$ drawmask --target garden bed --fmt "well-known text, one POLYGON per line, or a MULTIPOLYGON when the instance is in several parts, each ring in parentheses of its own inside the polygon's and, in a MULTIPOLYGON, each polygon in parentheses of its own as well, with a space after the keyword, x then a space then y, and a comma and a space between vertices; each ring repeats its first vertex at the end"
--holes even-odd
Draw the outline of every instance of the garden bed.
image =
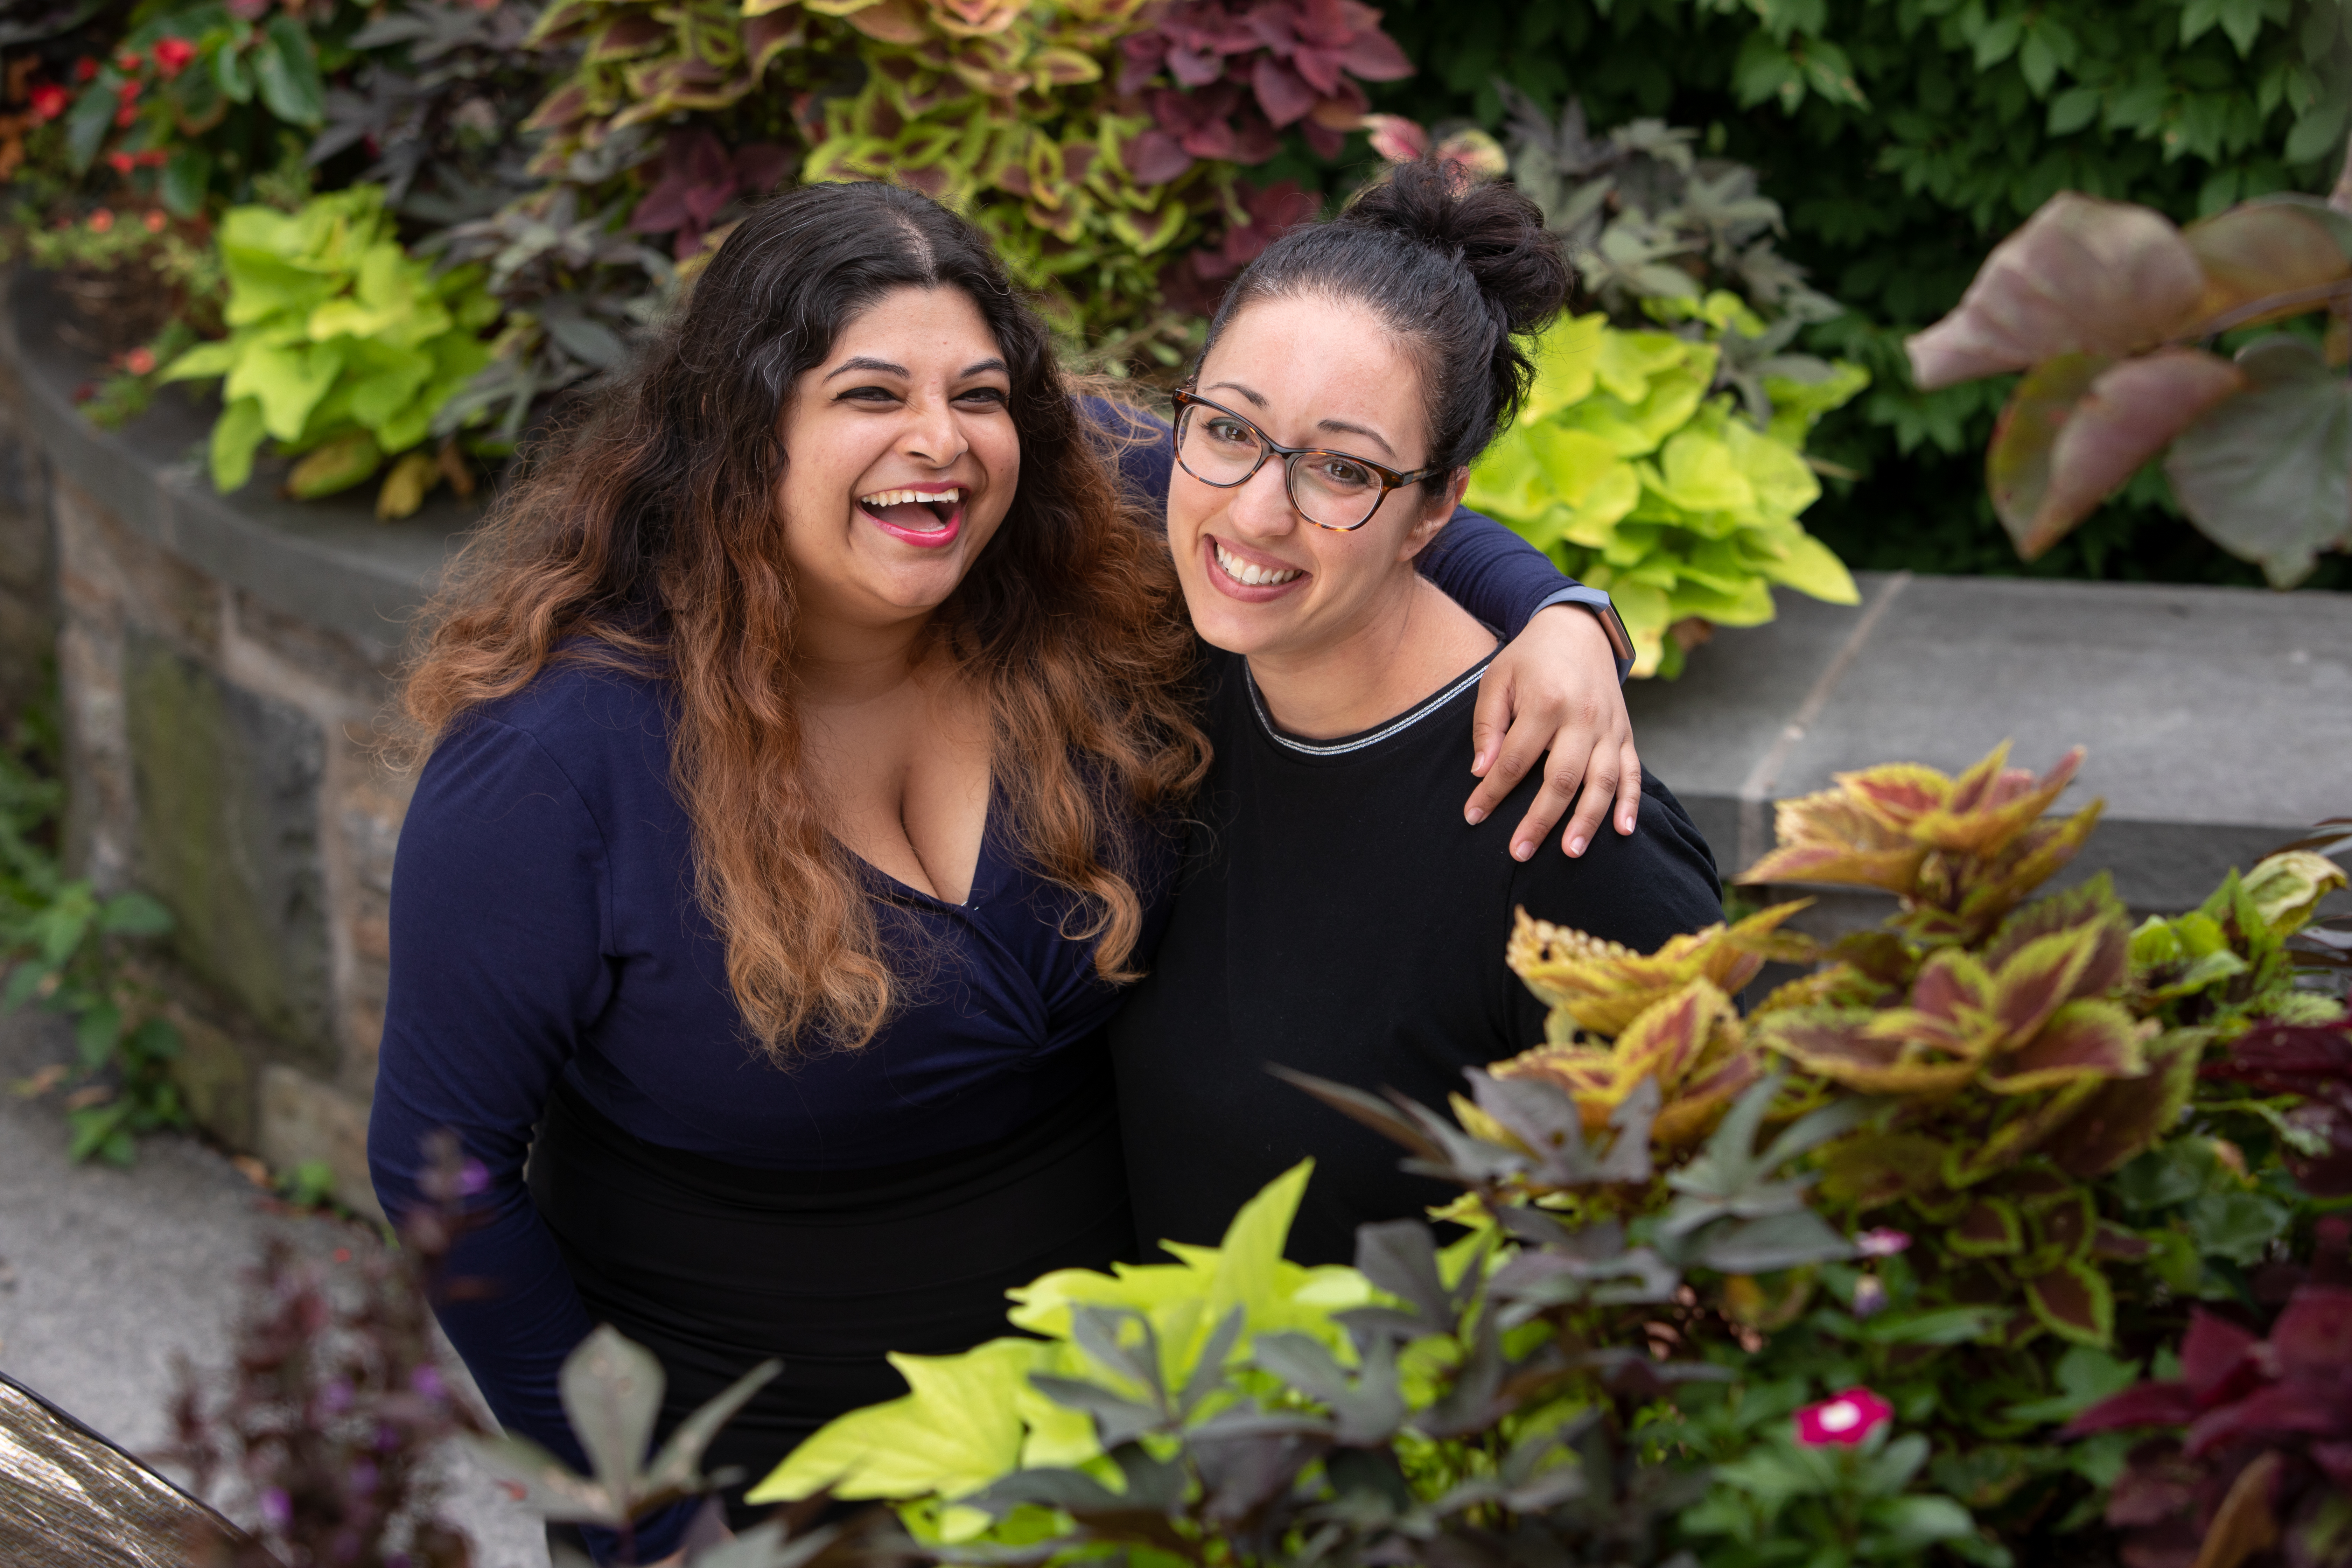
MULTIPOLYGON (((144 885, 177 915, 175 996, 192 1046, 181 1074, 200 1121, 286 1166, 322 1159, 338 1169, 345 1199, 365 1205, 361 1132, 382 1017, 390 873, 407 786, 371 752, 405 625, 477 511, 438 498, 411 520, 376 522, 363 490, 319 503, 279 500, 268 470, 232 497, 214 495, 200 468, 209 409, 174 388, 119 433, 93 428, 72 401, 98 367, 56 340, 54 301, 39 276, 17 278, 0 330, 0 376, 16 407, 28 497, 17 528, 48 531, 57 560, 59 666, 68 727, 69 859, 106 889, 144 885)), ((2042 767, 2077 741, 2091 748, 2076 795, 2106 797, 2107 821, 2069 876, 2108 870, 2135 910, 2177 911, 2313 820, 2352 811, 2352 595, 1899 575, 1864 576, 1860 606, 1836 606, 1782 591, 1773 624, 1719 633, 1676 681, 1636 681, 1629 697, 1645 760, 1685 801, 1727 873, 1770 847, 1771 802, 1823 788, 1832 773, 1901 756, 1955 770, 2008 737, 2020 763, 2042 767)), ((1879 914, 1866 895, 1831 894, 1815 923, 1866 924, 1879 914)))

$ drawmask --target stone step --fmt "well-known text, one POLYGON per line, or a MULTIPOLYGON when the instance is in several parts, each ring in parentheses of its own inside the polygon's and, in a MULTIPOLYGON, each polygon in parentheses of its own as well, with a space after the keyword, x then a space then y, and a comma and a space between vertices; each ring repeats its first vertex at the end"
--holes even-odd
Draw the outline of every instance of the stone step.
POLYGON ((2055 886, 2105 869, 2135 910, 2173 912, 2200 903, 2231 866, 2245 867, 2324 817, 2352 816, 2352 594, 1937 576, 1859 574, 1860 606, 1834 606, 1782 590, 1776 621, 1756 628, 1719 630, 1677 680, 1634 682, 1627 697, 1643 757, 1688 806, 1728 876, 1772 847, 1772 802, 1830 787, 1835 773, 1906 760, 1956 773, 2010 739, 2012 764, 2043 771, 2078 742, 2089 754, 2063 809, 2104 797, 2107 809, 2084 854, 2055 886))

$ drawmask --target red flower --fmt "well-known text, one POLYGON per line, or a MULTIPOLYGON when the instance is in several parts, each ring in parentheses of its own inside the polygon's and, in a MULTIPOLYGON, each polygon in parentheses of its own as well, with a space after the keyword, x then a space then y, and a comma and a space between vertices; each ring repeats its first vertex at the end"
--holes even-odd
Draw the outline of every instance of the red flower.
POLYGON ((144 63, 141 56, 127 49, 117 56, 114 63, 119 70, 127 75, 133 75, 140 71, 144 63))
POLYGON ((92 232, 101 234, 110 232, 114 223, 114 216, 109 208, 100 207, 92 212, 88 220, 88 226, 92 232))
POLYGON ((79 83, 87 83, 97 75, 100 68, 97 60, 89 57, 82 57, 76 61, 74 71, 75 80, 79 83))
POLYGON ((124 362, 125 368, 132 374, 142 376, 151 374, 156 367, 156 357, 150 348, 143 346, 132 348, 126 355, 124 362))
POLYGON ((180 37, 165 37, 158 42, 152 52, 158 71, 167 79, 173 78, 194 59, 197 52, 194 45, 180 37))
POLYGON ((30 110, 37 122, 47 122, 65 111, 69 100, 69 95, 62 86, 44 83, 32 89, 29 98, 30 110))
POLYGON ((128 128, 136 122, 137 111, 135 104, 126 100, 119 108, 114 118, 114 125, 119 128, 128 128))
POLYGON ((108 155, 107 161, 120 174, 128 175, 136 164, 133 154, 128 152, 117 151, 108 155))
POLYGON ((1873 1432, 1892 1419, 1892 1406, 1866 1387, 1856 1387, 1837 1394, 1829 1400, 1800 1409, 1795 1415, 1797 1441, 1808 1447, 1859 1445, 1873 1432))
POLYGON ((161 233, 166 226, 167 220, 165 214, 161 209, 151 209, 143 216, 142 222, 150 233, 161 233))

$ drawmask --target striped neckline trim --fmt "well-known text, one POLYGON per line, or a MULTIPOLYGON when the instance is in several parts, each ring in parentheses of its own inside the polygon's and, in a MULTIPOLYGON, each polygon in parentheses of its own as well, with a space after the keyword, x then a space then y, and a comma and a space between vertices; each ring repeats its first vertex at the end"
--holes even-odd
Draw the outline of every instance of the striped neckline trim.
POLYGON ((1497 647, 1465 673, 1406 712, 1370 731, 1326 742, 1307 741, 1286 734, 1274 722, 1244 660, 1243 672, 1252 707, 1263 732, 1282 748, 1304 755, 1327 758, 1349 754, 1378 744, 1407 730, 1475 685, 1502 649, 1497 647))

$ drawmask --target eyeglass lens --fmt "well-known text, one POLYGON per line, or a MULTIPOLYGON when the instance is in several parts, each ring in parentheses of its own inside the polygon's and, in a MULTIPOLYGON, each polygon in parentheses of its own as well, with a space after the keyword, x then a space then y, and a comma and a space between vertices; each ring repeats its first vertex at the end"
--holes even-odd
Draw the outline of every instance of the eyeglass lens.
MULTIPOLYGON (((1321 451, 1294 453, 1286 461, 1291 501, 1307 520, 1328 528, 1352 529, 1368 520, 1384 494, 1381 479, 1365 467, 1341 454, 1321 451)), ((1247 478, 1268 450, 1264 437, 1247 423, 1218 410, 1193 405, 1185 407, 1179 433, 1179 455, 1188 470, 1210 485, 1234 485, 1247 478)))

